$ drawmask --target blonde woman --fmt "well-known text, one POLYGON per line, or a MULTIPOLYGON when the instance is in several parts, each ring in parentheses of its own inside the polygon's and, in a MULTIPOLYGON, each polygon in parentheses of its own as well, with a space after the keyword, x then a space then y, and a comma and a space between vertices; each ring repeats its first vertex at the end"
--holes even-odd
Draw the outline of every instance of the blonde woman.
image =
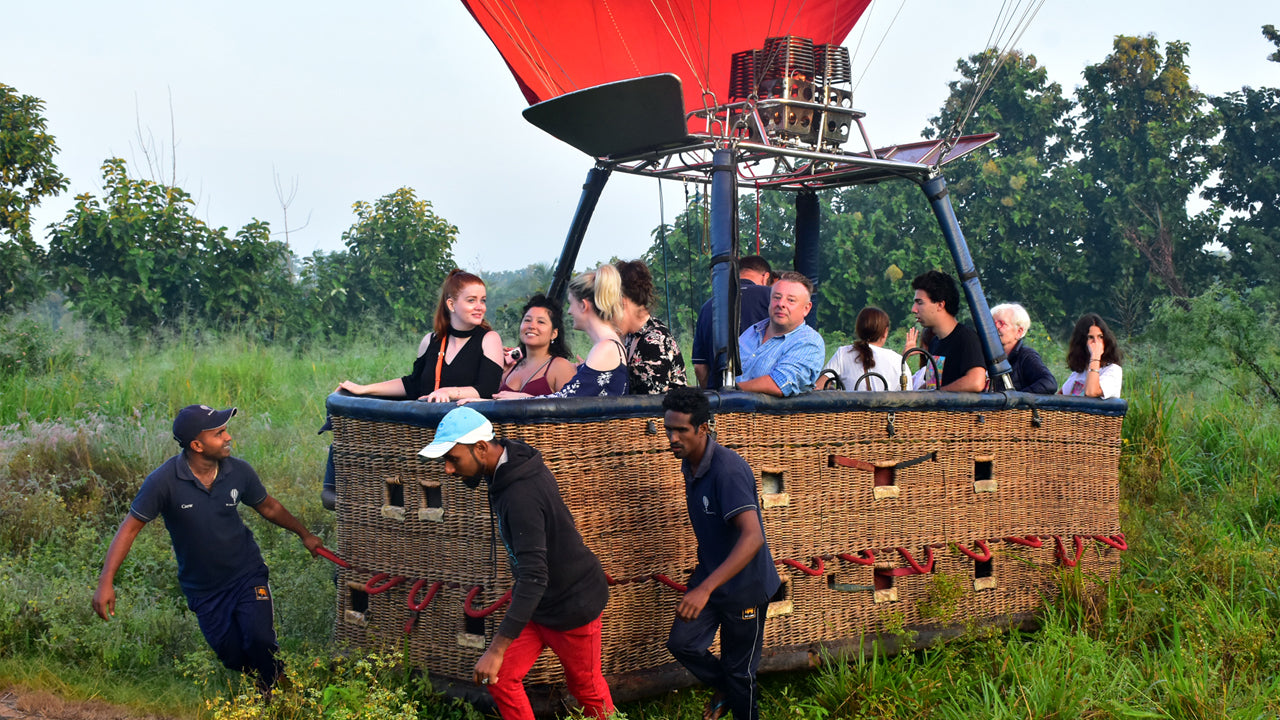
POLYGON ((578 365, 574 375, 553 397, 580 397, 625 395, 628 389, 628 371, 624 347, 613 325, 622 312, 621 276, 613 265, 603 264, 594 271, 577 275, 569 284, 570 313, 574 328, 585 332, 593 344, 584 362, 578 365))

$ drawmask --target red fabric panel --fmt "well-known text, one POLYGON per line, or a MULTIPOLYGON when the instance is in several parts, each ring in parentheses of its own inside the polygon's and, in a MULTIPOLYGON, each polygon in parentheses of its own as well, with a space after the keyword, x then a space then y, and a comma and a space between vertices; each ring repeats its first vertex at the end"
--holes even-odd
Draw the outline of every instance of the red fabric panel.
POLYGON ((718 104, 726 101, 732 54, 762 47, 766 38, 787 35, 811 38, 815 44, 842 43, 871 0, 462 0, 505 59, 530 105, 569 92, 613 81, 661 73, 673 73, 682 79, 687 111, 703 106, 702 91, 709 88, 718 104))

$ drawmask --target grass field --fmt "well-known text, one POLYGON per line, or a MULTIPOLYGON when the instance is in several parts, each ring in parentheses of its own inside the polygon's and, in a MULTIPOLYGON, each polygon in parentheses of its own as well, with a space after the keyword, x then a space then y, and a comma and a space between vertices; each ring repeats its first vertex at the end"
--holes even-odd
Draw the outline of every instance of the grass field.
MULTIPOLYGON (((318 504, 327 436, 317 436, 326 396, 341 379, 379 380, 402 375, 418 339, 388 339, 373 331, 340 347, 283 347, 189 330, 141 341, 72 325, 53 332, 44 321, 9 321, 0 340, 0 685, 13 683, 74 698, 93 697, 176 717, 361 717, 422 718, 475 716, 470 708, 430 694, 391 657, 342 658, 331 642, 332 566, 309 558, 295 537, 248 514, 272 573, 280 634, 295 683, 268 710, 246 700, 241 679, 219 668, 181 598, 166 532, 146 528, 117 578, 118 612, 109 624, 94 617, 89 604, 105 549, 142 477, 176 450, 168 430, 174 409, 192 402, 241 408, 231 427, 239 455, 255 465, 270 490, 310 528, 331 542, 334 516, 318 504)), ((762 707, 766 718, 924 718, 1275 717, 1280 711, 1280 556, 1276 548, 1280 526, 1280 414, 1240 387, 1192 388, 1174 384, 1152 371, 1161 353, 1151 348, 1126 367, 1127 415, 1122 460, 1122 514, 1130 545, 1119 577, 1101 591, 1080 575, 1064 574, 1062 595, 1048 599, 1038 632, 995 635, 978 630, 919 652, 823 662, 815 671, 767 676, 762 707)), ((704 692, 693 688, 623 707, 628 718, 699 718, 704 692)), ((1051 368, 1060 366, 1060 348, 1045 353, 1051 368)))

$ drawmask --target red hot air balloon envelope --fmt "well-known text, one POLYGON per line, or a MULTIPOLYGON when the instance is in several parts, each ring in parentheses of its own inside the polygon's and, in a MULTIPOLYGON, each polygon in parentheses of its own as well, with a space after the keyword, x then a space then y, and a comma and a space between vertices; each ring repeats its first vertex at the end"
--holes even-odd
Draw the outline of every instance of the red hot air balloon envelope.
MULTIPOLYGON (((815 45, 840 45, 871 3, 866 0, 462 0, 503 57, 530 106, 524 114, 531 123, 592 157, 612 159, 620 171, 695 179, 705 173, 616 162, 629 156, 694 149, 716 133, 717 124, 710 127, 704 117, 730 100, 730 68, 734 54, 763 47, 769 38, 788 36, 807 38, 815 45)), ((873 149, 863 132, 866 149, 857 168, 841 168, 815 179, 810 172, 803 182, 766 176, 754 184, 792 190, 877 181, 909 169, 921 173, 957 158, 994 139, 994 135, 960 138, 950 148, 941 140, 873 149)))

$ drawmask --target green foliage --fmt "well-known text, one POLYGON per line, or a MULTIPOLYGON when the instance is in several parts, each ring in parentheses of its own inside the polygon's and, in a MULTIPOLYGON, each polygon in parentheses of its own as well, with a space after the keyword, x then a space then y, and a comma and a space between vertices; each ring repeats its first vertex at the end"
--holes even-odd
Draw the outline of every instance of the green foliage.
POLYGON ((1159 348, 1148 353, 1150 359, 1168 367, 1168 372, 1184 374, 1196 379, 1212 379, 1244 398, 1266 397, 1280 404, 1280 324, 1277 320, 1277 303, 1254 299, 1263 293, 1243 296, 1232 290, 1216 285, 1202 294, 1190 299, 1166 299, 1159 301, 1153 309, 1153 319, 1149 337, 1159 348))
POLYGON ((1111 56, 1085 70, 1086 85, 1077 92, 1084 117, 1075 147, 1083 154, 1079 167, 1092 181, 1084 196, 1090 228, 1085 236, 1090 278, 1096 287, 1122 287, 1124 279, 1132 280, 1140 297, 1168 294, 1184 297, 1196 291, 1199 281, 1212 273, 1212 261, 1201 249, 1212 237, 1212 220, 1187 216, 1186 205, 1196 188, 1208 178, 1211 168, 1205 161, 1208 142, 1217 132, 1216 119, 1206 111, 1204 96, 1191 85, 1186 58, 1190 46, 1179 42, 1168 42, 1163 53, 1155 37, 1117 36, 1111 56))
POLYGON ((65 339, 46 324, 30 317, 12 316, 0 322, 0 379, 18 376, 33 377, 57 370, 68 369, 77 359, 74 348, 65 339))
POLYGON ((145 330, 189 317, 202 324, 223 327, 240 326, 269 333, 276 331, 289 307, 292 286, 289 276, 289 255, 285 244, 270 239, 267 224, 254 220, 230 240, 224 228, 212 229, 193 215, 194 201, 183 189, 128 177, 124 160, 110 159, 103 166, 106 195, 102 200, 87 194, 78 197, 76 207, 51 231, 49 259, 53 276, 72 309, 85 320, 113 327, 127 326, 145 330))
POLYGON ((47 122, 43 115, 44 103, 38 98, 21 94, 10 86, 0 82, 0 313, 6 313, 39 297, 45 289, 42 275, 43 249, 35 242, 30 225, 30 212, 42 198, 56 196, 66 189, 68 181, 58 170, 54 161, 57 147, 54 137, 47 132, 47 122))
MULTIPOLYGON (((1221 123, 1223 136, 1209 151, 1210 164, 1219 171, 1218 183, 1204 190, 1203 195, 1214 202, 1218 212, 1231 211, 1216 238, 1229 251, 1228 271, 1235 286, 1267 293, 1272 301, 1280 301, 1280 291, 1274 279, 1280 276, 1280 88, 1245 88, 1210 99, 1221 123)), ((1263 33, 1279 45, 1280 39, 1273 26, 1266 26, 1263 33)), ((1280 63, 1280 50, 1269 59, 1280 63)))
POLYGON ((353 205, 358 220, 342 237, 347 249, 347 258, 341 263, 320 264, 315 267, 341 273, 342 283, 316 275, 318 288, 331 288, 328 296, 336 302, 335 288, 344 287, 345 313, 349 318, 371 314, 383 318, 390 327, 411 334, 429 331, 442 280, 454 266, 452 251, 458 229, 433 213, 431 201, 417 199, 412 189, 404 187, 380 198, 373 203, 361 201, 353 205))
MULTIPOLYGON (((264 704, 256 692, 243 682, 231 691, 206 701, 206 708, 211 711, 213 720, 310 720, 320 718, 328 720, 351 720, 369 718, 389 720, 417 720, 421 719, 480 720, 481 714, 463 701, 449 699, 433 692, 425 679, 412 672, 394 655, 373 653, 365 655, 319 657, 285 654, 286 679, 273 695, 270 704, 264 704)), ((207 677, 197 669, 192 675, 198 681, 207 677)))

